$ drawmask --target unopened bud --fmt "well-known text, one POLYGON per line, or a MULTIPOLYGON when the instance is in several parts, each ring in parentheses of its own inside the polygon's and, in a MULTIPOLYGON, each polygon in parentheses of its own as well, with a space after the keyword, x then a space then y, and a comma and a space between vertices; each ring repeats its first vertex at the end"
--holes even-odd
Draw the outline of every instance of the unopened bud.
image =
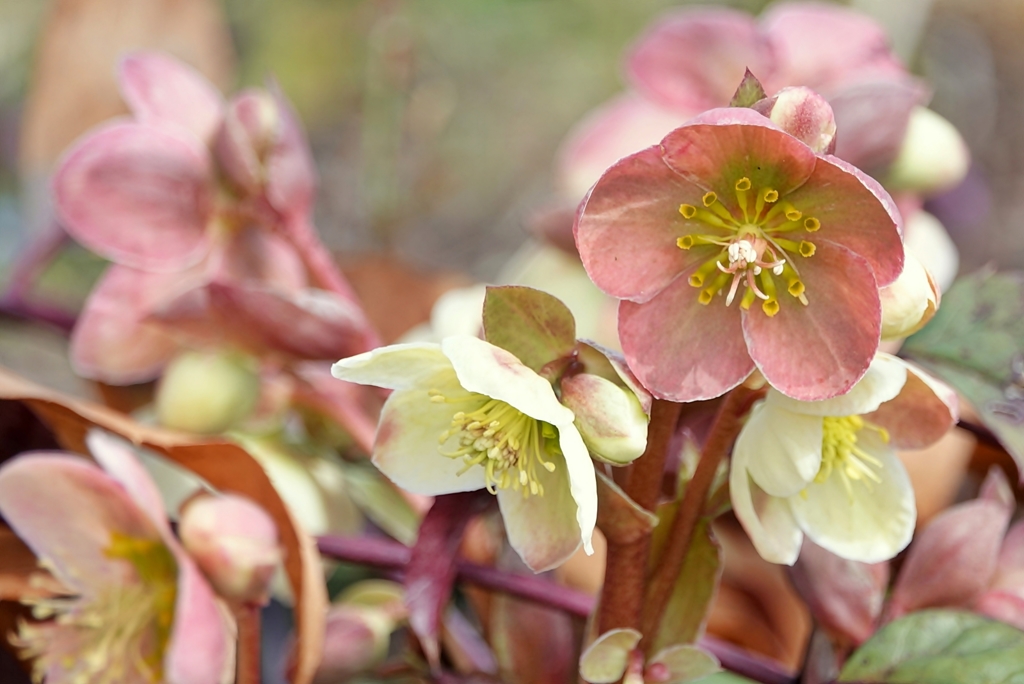
POLYGON ((583 373, 564 379, 561 384, 562 403, 575 413, 575 424, 592 455, 599 460, 618 465, 628 464, 640 456, 646 448, 648 418, 635 394, 630 390, 599 376, 587 373, 583 373))
POLYGON ((186 504, 180 520, 179 533, 183 544, 219 595, 235 605, 264 605, 269 597, 269 585, 282 556, 275 523, 263 509, 247 499, 231 494, 218 495, 202 495, 186 504))
POLYGON ((224 352, 186 352, 174 359, 166 370, 157 389, 155 402, 158 419, 165 427, 203 434, 219 433, 229 429, 248 416, 256 405, 259 393, 259 379, 244 357, 224 352))
POLYGON ((331 608, 327 615, 322 659, 313 680, 313 684, 330 684, 345 680, 355 674, 366 671, 382 662, 386 656, 390 635, 396 624, 384 612, 367 606, 343 604, 331 608))
POLYGON ((970 155, 966 145, 956 128, 948 120, 921 105, 912 110, 905 135, 899 153, 889 170, 886 186, 893 190, 907 190, 928 193, 932 193, 951 188, 963 179, 969 167, 970 155))
POLYGON ((781 90, 768 101, 769 111, 767 115, 776 125, 806 144, 815 152, 820 154, 829 151, 836 134, 836 124, 832 108, 822 96, 807 87, 789 87, 781 90))
POLYGON ((257 193, 267 182, 266 160, 279 140, 282 123, 278 106, 271 94, 261 89, 251 89, 243 92, 233 99, 228 107, 214 146, 215 155, 225 174, 232 183, 249 193, 257 193))
POLYGON ((888 340, 904 338, 921 329, 933 316, 938 308, 940 297, 938 285, 916 257, 908 249, 905 253, 904 270, 896 281, 879 290, 882 309, 882 324, 881 339, 888 340))

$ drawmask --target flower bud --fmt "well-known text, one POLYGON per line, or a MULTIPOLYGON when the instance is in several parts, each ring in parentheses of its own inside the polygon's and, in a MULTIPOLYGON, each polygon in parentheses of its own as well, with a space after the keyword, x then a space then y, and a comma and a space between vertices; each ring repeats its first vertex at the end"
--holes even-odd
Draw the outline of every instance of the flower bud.
POLYGON ((939 288, 931 276, 916 257, 906 250, 903 271, 897 280, 879 291, 882 309, 882 327, 881 336, 883 340, 904 338, 919 330, 930 320, 937 310, 940 298, 939 288))
POLYGON ((906 217, 904 245, 906 249, 914 254, 932 277, 943 293, 953 284, 959 269, 959 254, 957 248, 942 223, 933 215, 923 210, 918 210, 906 217))
POLYGON ((179 534, 184 547, 194 559, 218 594, 233 604, 264 605, 269 597, 269 585, 282 556, 275 524, 263 509, 247 499, 231 494, 218 495, 201 495, 186 504, 180 519, 179 534))
POLYGON ((633 392, 606 379, 589 373, 582 373, 563 380, 561 384, 563 404, 572 410, 575 415, 575 424, 592 455, 599 460, 616 465, 628 464, 640 456, 646 447, 648 419, 638 399, 633 392))
POLYGON ((256 405, 260 387, 257 375, 243 357, 226 352, 185 352, 174 359, 167 368, 157 389, 155 403, 158 420, 166 427, 203 434, 219 433, 229 429, 248 416, 256 405))
POLYGON ((816 153, 826 153, 831 147, 836 134, 836 124, 832 108, 822 96, 807 87, 791 87, 780 90, 768 103, 770 109, 767 115, 778 126, 806 144, 816 153))
POLYGON ((922 106, 912 109, 905 135, 896 159, 889 170, 886 186, 893 190, 905 190, 932 193, 947 189, 957 184, 966 175, 970 160, 969 152, 960 134, 950 122, 938 114, 922 106))
POLYGON ((386 656, 390 635, 395 623, 383 611, 360 605, 343 604, 332 607, 327 614, 323 653, 323 657, 314 677, 313 684, 330 684, 345 680, 355 674, 368 670, 383 661, 386 656))
POLYGON ((218 161, 229 180, 241 189, 253 194, 258 193, 267 180, 266 161, 280 135, 281 119, 277 104, 271 94, 261 89, 251 89, 243 92, 233 99, 227 109, 223 123, 215 142, 214 151, 218 161))

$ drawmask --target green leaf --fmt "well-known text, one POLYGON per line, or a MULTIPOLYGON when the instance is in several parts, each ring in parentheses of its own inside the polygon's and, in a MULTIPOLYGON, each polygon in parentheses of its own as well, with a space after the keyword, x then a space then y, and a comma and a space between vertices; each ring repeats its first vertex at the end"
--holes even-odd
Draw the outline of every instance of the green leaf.
POLYGON ((940 309, 926 327, 906 341, 901 352, 950 384, 972 404, 981 418, 1020 466, 1024 467, 1024 374, 1024 272, 997 273, 989 268, 959 280, 943 297, 940 309))
POLYGON ((731 107, 750 107, 762 99, 766 98, 766 93, 760 82, 749 69, 746 69, 744 76, 729 105, 731 107))
POLYGON ((721 670, 719 660, 706 651, 696 646, 688 645, 676 645, 663 650, 653 656, 647 665, 648 671, 659 665, 664 668, 667 679, 657 679, 663 684, 685 684, 721 670))
POLYGON ((487 341, 512 353, 530 368, 539 372, 550 362, 568 357, 573 353, 576 343, 575 321, 569 309, 555 297, 542 291, 520 286, 503 286, 499 287, 488 287, 483 310, 483 318, 485 337, 487 341))
POLYGON ((626 671, 629 659, 629 654, 637 645, 641 639, 641 634, 633 629, 613 629, 599 636, 596 641, 585 650, 580 659, 580 677, 591 684, 610 684, 620 679, 626 671))
POLYGON ((911 614, 884 627, 850 657, 842 671, 838 681, 872 684, 1024 684, 1024 632, 1005 624, 972 613, 952 610, 930 610, 911 614))

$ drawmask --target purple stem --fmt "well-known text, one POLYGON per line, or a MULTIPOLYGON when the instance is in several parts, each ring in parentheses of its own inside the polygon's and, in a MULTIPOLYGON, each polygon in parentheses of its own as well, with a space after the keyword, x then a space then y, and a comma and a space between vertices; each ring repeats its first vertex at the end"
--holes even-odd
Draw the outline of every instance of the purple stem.
POLYGON ((16 295, 9 294, 0 299, 0 315, 46 324, 56 328, 66 334, 70 334, 76 323, 76 317, 73 313, 46 303, 27 301, 16 295))
MULTIPOLYGON (((457 578, 488 589, 561 610, 575 617, 588 618, 596 600, 591 595, 556 584, 542 577, 507 572, 460 559, 457 564, 457 578)), ((402 570, 411 556, 411 550, 400 543, 381 538, 322 536, 317 539, 319 550, 325 556, 338 560, 390 570, 402 570)), ((715 655, 726 669, 764 684, 796 684, 797 678, 766 657, 760 656, 718 639, 706 636, 699 640, 700 646, 715 655)))

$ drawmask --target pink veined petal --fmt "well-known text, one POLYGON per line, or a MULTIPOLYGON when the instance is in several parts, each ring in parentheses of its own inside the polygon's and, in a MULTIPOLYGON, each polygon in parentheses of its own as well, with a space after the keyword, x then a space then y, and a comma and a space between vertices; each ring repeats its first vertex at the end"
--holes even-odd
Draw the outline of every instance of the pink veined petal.
POLYGON ((814 171, 816 156, 808 146, 777 127, 772 121, 751 109, 743 108, 723 108, 707 111, 671 133, 662 141, 665 163, 685 178, 706 190, 715 190, 720 201, 736 216, 740 215, 734 189, 735 183, 742 177, 748 178, 755 189, 770 187, 784 197, 804 184, 814 171))
POLYGON ((893 282, 903 270, 902 218, 891 197, 876 181, 841 159, 831 156, 819 158, 812 175, 803 186, 785 198, 806 215, 820 220, 820 230, 814 233, 794 232, 785 236, 796 241, 807 239, 817 244, 819 239, 841 245, 866 260, 874 273, 878 287, 883 287, 893 282))
POLYGON ((220 684, 225 671, 229 650, 227 618, 221 611, 211 588, 192 560, 172 537, 167 543, 175 557, 178 568, 178 582, 173 625, 164 659, 164 674, 168 684, 220 684))
POLYGON ((150 313, 165 297, 173 297, 176 291, 191 287, 196 273, 154 273, 137 270, 115 264, 109 267, 91 294, 72 334, 70 355, 73 368, 81 376, 113 384, 132 384, 153 379, 179 349, 179 343, 164 327, 146 320, 150 313))
POLYGON ((773 48, 779 64, 779 78, 786 81, 784 85, 806 85, 819 90, 864 70, 898 72, 905 71, 890 49, 884 29, 870 17, 856 11, 822 3, 802 2, 779 3, 761 18, 762 29, 773 48))
POLYGON ((598 287, 611 296, 641 302, 647 301, 656 295, 682 271, 709 257, 698 250, 685 251, 678 248, 676 239, 694 231, 686 227, 694 224, 684 219, 679 210, 681 203, 698 204, 705 190, 681 177, 664 163, 660 147, 652 147, 621 160, 605 172, 581 205, 574 228, 579 254, 588 274, 598 287))
POLYGON ((103 586, 132 581, 134 572, 128 564, 108 558, 104 551, 110 547, 112 533, 117 532, 134 538, 157 539, 160 533, 149 518, 115 480, 87 460, 70 454, 35 452, 16 457, 0 468, 0 512, 13 529, 37 555, 52 562, 57 578, 71 589, 86 595, 103 586))
POLYGON ((171 124, 180 127, 194 135, 205 144, 209 144, 222 119, 224 105, 222 96, 210 82, 193 68, 178 60, 161 53, 153 52, 135 52, 124 58, 120 65, 120 85, 123 96, 133 113, 140 122, 155 125, 171 124))
POLYGON ((630 79, 641 92, 666 106, 688 110, 700 110, 727 105, 748 68, 758 77, 765 78, 775 69, 771 45, 748 14, 735 10, 720 8, 686 9, 669 13, 654 25, 639 41, 628 58, 627 69, 630 79))
POLYGON ((574 127, 559 152, 556 173, 561 192, 575 203, 581 199, 607 168, 628 155, 658 143, 672 130, 682 124, 699 110, 678 111, 665 109, 636 93, 625 93, 600 106, 574 127))
POLYGON ((71 236, 93 251, 115 262, 145 270, 162 271, 181 270, 197 262, 208 248, 206 229, 212 203, 212 183, 210 163, 206 152, 194 138, 174 131, 133 123, 114 123, 87 135, 66 154, 54 178, 56 208, 62 224, 71 236))
POLYGON ((551 459, 556 465, 556 472, 550 473, 544 468, 537 468, 537 480, 544 488, 543 495, 526 497, 521 492, 510 488, 498 490, 497 497, 510 544, 530 568, 536 572, 548 570, 561 564, 571 556, 582 544, 580 527, 577 521, 577 505, 571 494, 569 479, 564 461, 560 459, 551 459))
POLYGON ((768 317, 757 304, 743 315, 743 329, 750 355, 771 385, 787 396, 804 401, 827 399, 847 392, 866 372, 879 345, 882 308, 870 266, 864 259, 840 246, 818 240, 816 253, 811 258, 795 257, 795 264, 806 287, 807 307, 788 294, 781 283, 779 290, 779 312, 773 317, 768 317))
POLYGON ((86 435, 86 443, 91 454, 103 469, 121 485, 136 504, 150 519, 155 527, 168 534, 170 530, 161 494, 150 476, 139 461, 130 444, 119 438, 97 429, 93 429, 86 435))
POLYGON ((831 93, 829 98, 835 117, 838 133, 834 155, 861 169, 872 171, 882 171, 895 160, 904 138, 912 109, 925 99, 925 91, 915 80, 904 78, 877 79, 848 85, 831 93))
POLYGON ((306 136, 296 113, 276 82, 270 82, 268 89, 276 102, 281 122, 279 136, 266 160, 267 172, 267 197, 272 206, 286 216, 304 216, 310 212, 317 183, 316 169, 306 136))
POLYGON ((897 397, 883 404, 875 411, 865 416, 866 420, 886 429, 889 433, 894 447, 900 449, 919 449, 927 447, 942 437, 958 421, 958 399, 954 390, 943 383, 931 377, 917 367, 907 364, 907 380, 897 397))
POLYGON ((249 227, 235 233, 227 244, 213 247, 213 257, 220 263, 216 276, 233 281, 258 281, 270 286, 275 286, 287 292, 295 292, 309 285, 306 268, 294 247, 282 236, 257 227, 249 227))
POLYGON ((717 397, 739 384, 753 371, 754 365, 744 343, 738 303, 726 308, 723 298, 717 297, 707 306, 698 301, 699 290, 690 286, 687 280, 689 271, 682 274, 651 301, 639 304, 623 300, 619 307, 619 334, 625 356, 630 368, 642 384, 655 396, 674 401, 686 402, 717 397))

